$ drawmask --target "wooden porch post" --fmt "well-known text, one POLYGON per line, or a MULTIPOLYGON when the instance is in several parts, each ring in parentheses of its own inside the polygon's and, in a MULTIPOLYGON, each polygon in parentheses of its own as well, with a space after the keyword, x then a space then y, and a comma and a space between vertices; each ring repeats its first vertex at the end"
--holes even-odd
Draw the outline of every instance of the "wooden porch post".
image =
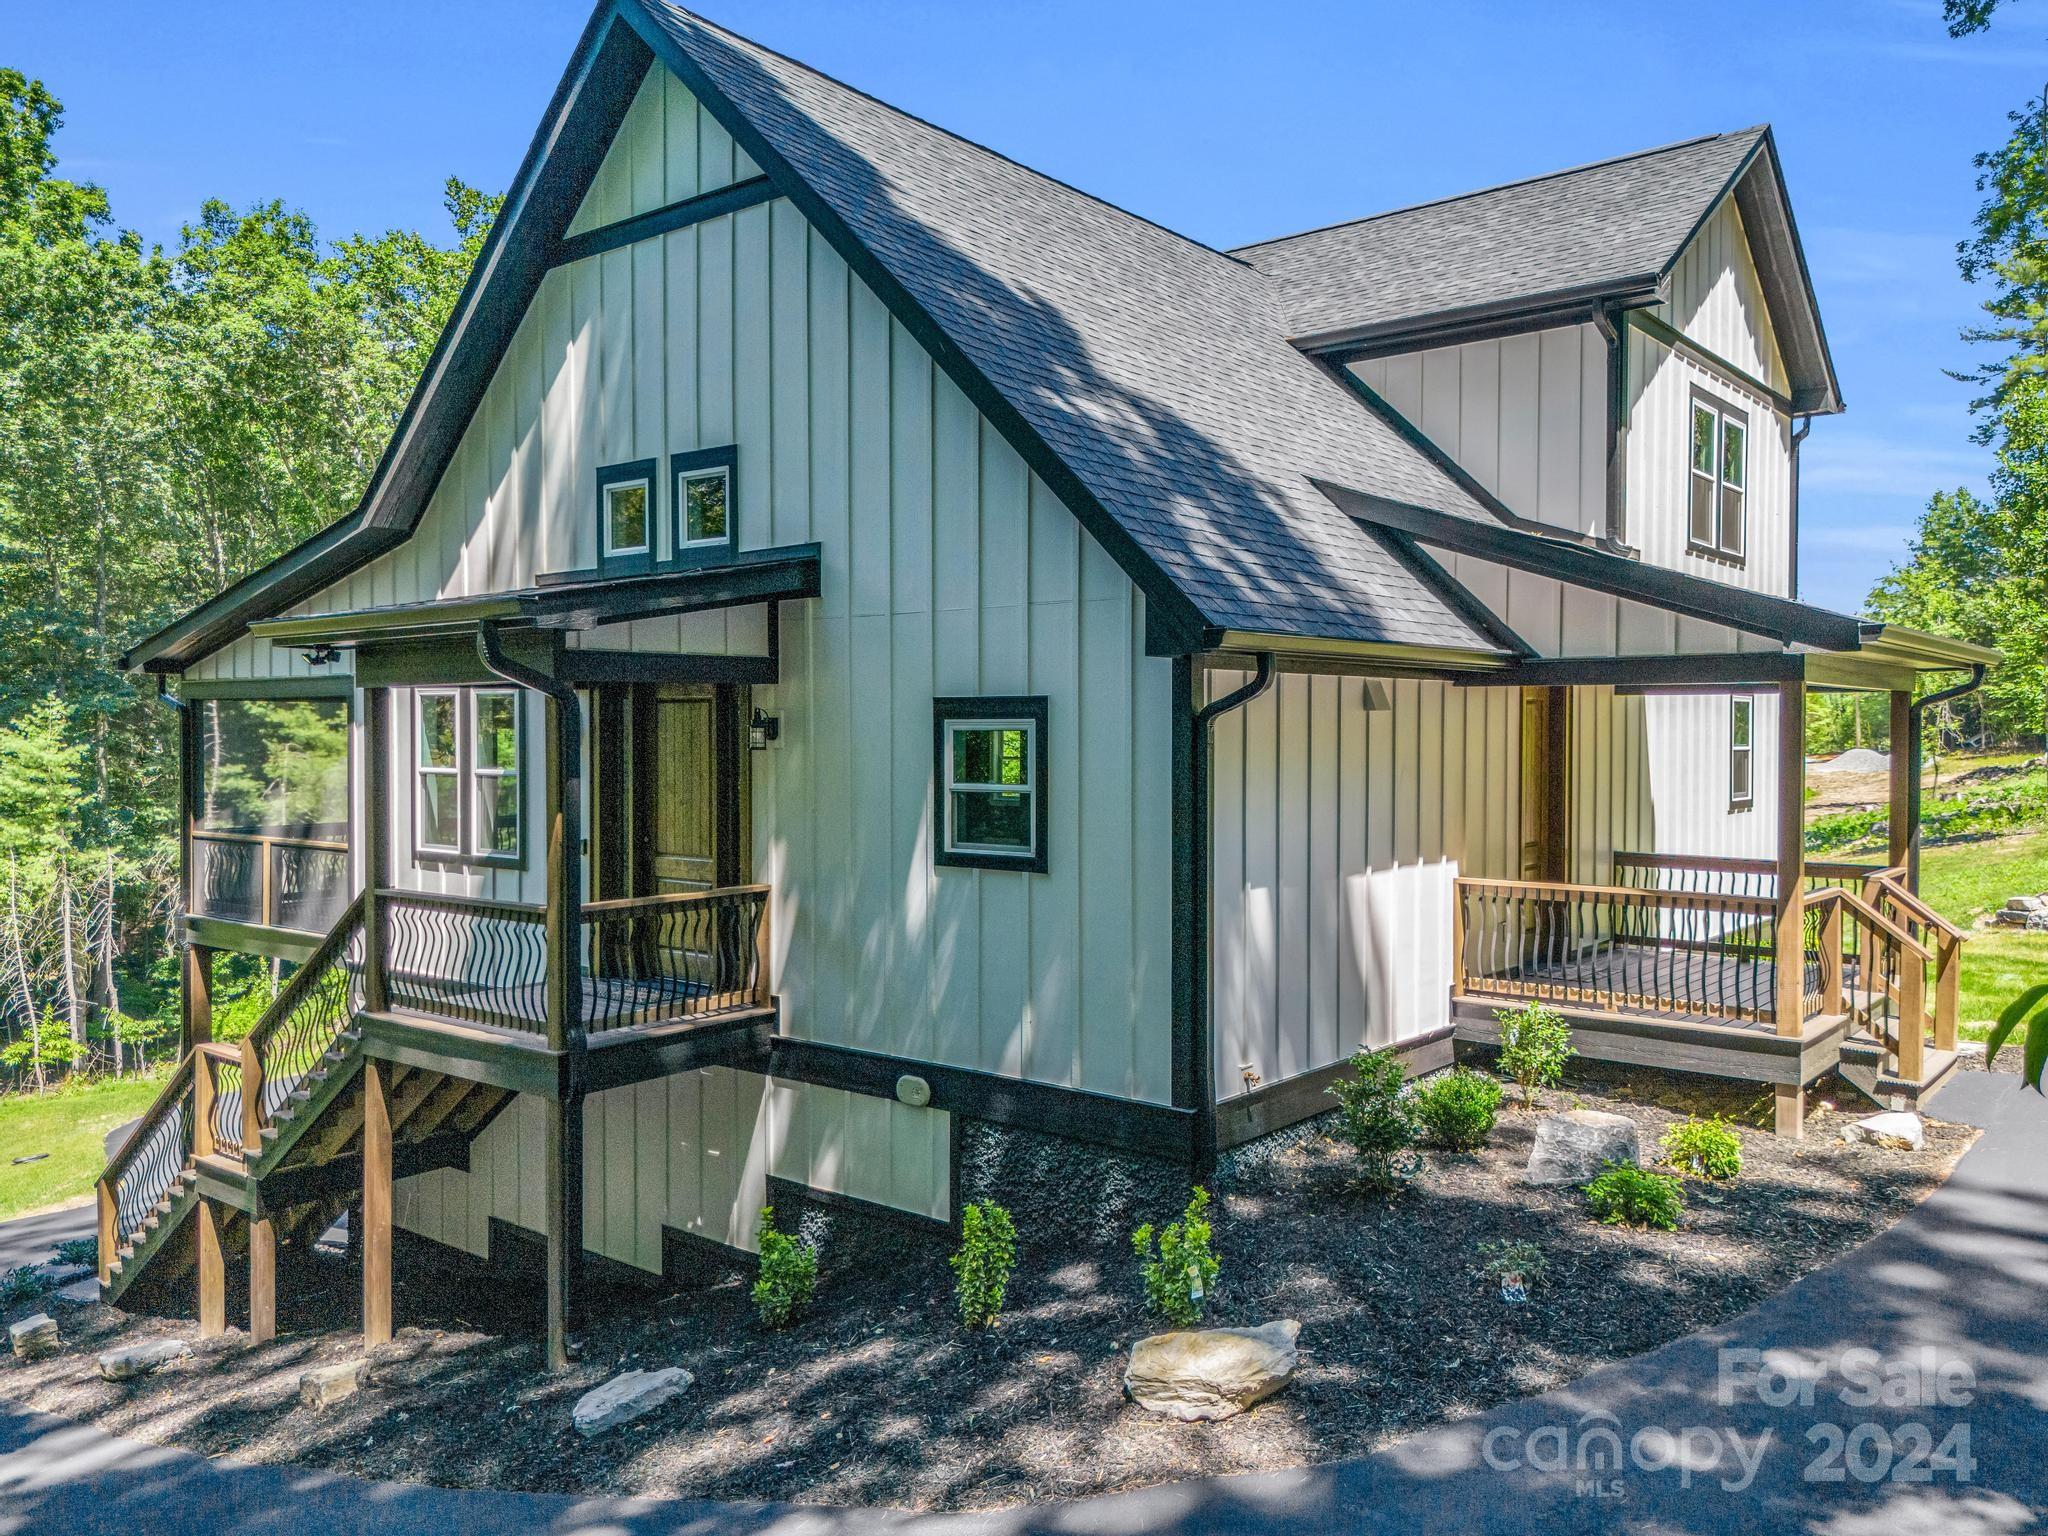
POLYGON ((1908 865, 1917 836, 1917 828, 1913 824, 1917 808, 1917 797, 1912 792, 1917 773, 1919 753, 1913 740, 1915 720, 1911 705, 1911 690, 1891 690, 1890 695, 1888 852, 1887 867, 1900 868, 1908 865))
MULTIPOLYGON (((1777 1034, 1797 1037, 1803 1030, 1804 969, 1804 857, 1805 685, 1803 677, 1778 682, 1778 748, 1777 903, 1775 957, 1775 1015, 1777 1034)), ((1779 1134, 1797 1138, 1803 1134, 1805 1089, 1800 1083, 1780 1084, 1776 1088, 1776 1128, 1779 1134)))
POLYGON ((561 1093, 552 1105, 545 1143, 545 1185, 550 1217, 547 1238, 547 1364, 552 1371, 568 1365, 568 1336, 580 1325, 583 1270, 583 1065, 584 1033, 582 957, 582 769, 580 706, 572 690, 546 692, 548 817, 547 880, 548 1027, 550 1048, 565 1053, 561 1093))
POLYGON ((187 943, 183 948, 182 969, 182 1017, 183 1037, 180 1054, 212 1040, 212 1000, 215 951, 209 947, 187 943))
POLYGON ((364 1104, 362 1178, 363 1337, 366 1348, 387 1342, 392 1338, 392 1231, 393 1155, 387 1068, 379 1059, 366 1057, 363 1066, 364 1104))
POLYGON ((249 1305, 251 1342, 259 1345, 272 1341, 276 1332, 276 1241, 274 1220, 266 1213, 255 1213, 250 1218, 249 1254, 249 1305))
MULTIPOLYGON (((193 837, 198 820, 201 766, 199 749, 198 704, 190 701, 179 711, 180 784, 183 812, 180 822, 180 881, 184 915, 196 910, 199 881, 193 837)), ((214 950, 187 942, 181 952, 181 1028, 180 1057, 196 1044, 212 1039, 212 990, 214 950)))
POLYGON ((197 1259, 198 1318, 200 1338, 214 1338, 223 1335, 226 1326, 225 1287, 225 1262, 221 1228, 221 1209, 214 1200, 201 1198, 194 1212, 197 1259))

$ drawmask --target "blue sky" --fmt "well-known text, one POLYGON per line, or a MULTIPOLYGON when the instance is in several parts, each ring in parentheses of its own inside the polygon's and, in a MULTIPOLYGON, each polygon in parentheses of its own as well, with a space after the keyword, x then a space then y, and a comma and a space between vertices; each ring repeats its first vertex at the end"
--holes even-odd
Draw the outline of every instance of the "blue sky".
MULTIPOLYGON (((1968 441, 1967 391, 1940 372, 1967 359, 1957 335, 1977 301, 1955 273, 1953 250, 1977 204, 1970 155, 2003 140, 2006 114, 2048 79, 2048 46, 2023 5, 1986 35, 1955 43, 1941 30, 1938 0, 1722 0, 1718 6, 1270 0, 1262 5, 1105 0, 704 0, 712 17, 959 132, 1197 238, 1222 247, 1716 130, 1773 122, 1850 411, 1817 424, 1807 446, 1803 597, 1849 610, 1904 549, 1917 510, 1935 487, 1982 484, 1985 455, 1968 441)), ((14 6, 0 35, 0 60, 45 80, 68 108, 58 147, 66 172, 107 186, 121 222, 167 242, 207 195, 242 204, 277 195, 307 210, 330 238, 358 228, 440 224, 439 184, 451 172, 495 190, 509 178, 588 12, 577 0, 356 0, 338 5, 105 0, 95 5, 14 6)))

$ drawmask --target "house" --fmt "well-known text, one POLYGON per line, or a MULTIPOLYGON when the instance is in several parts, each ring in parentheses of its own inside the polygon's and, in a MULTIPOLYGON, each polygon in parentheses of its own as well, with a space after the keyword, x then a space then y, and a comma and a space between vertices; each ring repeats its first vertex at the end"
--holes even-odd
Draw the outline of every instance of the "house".
POLYGON ((603 0, 582 37, 439 347, 355 511, 134 649, 181 713, 187 779, 185 1064, 100 1185, 104 1288, 196 1275, 202 1324, 223 1326, 227 1256, 246 1250, 254 1332, 274 1327, 276 1250, 356 1207, 370 1339, 389 1336, 393 1229, 484 1257, 524 1233, 545 1244, 551 1357, 561 1360, 589 1255, 655 1274, 711 1244, 746 1250, 772 1179, 858 1209, 950 1222, 961 1160, 1007 1137, 1198 1172, 1222 1149, 1310 1116, 1353 1051, 1388 1046, 1425 1071, 1527 997, 1567 1008, 1584 1054, 1774 1084, 1782 1131, 1798 1134, 1806 1084, 1839 1063, 1880 1096, 1910 1099, 1952 1064, 1957 939, 1911 892, 1914 753, 1900 753, 1886 867, 1805 862, 1799 817, 1808 688, 1884 689, 1909 741, 1921 671, 1980 679, 1992 652, 1807 607, 1795 599, 1798 442, 1841 401, 1769 130, 1720 135, 1228 253, 1206 248, 931 126, 659 0, 603 0), (211 957, 228 949, 287 957, 298 968, 247 1042, 210 1041, 211 957))

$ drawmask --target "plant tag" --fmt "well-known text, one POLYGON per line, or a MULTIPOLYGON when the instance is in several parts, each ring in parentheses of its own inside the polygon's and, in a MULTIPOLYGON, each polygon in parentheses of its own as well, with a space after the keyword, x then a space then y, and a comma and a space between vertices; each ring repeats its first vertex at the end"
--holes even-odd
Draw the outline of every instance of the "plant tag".
POLYGON ((1512 1305, 1525 1305, 1528 1299, 1526 1278, 1519 1274, 1510 1274, 1503 1277, 1500 1286, 1500 1294, 1503 1302, 1512 1305))
POLYGON ((1204 1299, 1204 1289, 1199 1271, 1194 1266, 1190 1265, 1187 1271, 1190 1283, 1190 1295, 1191 1299, 1198 1302, 1204 1299))

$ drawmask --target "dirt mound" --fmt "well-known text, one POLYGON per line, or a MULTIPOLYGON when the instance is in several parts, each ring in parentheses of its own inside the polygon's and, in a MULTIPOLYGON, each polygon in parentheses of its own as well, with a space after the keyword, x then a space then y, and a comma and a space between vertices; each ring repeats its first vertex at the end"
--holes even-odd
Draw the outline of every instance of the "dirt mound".
POLYGON ((1809 764, 1808 775, 1819 775, 1843 773, 1872 773, 1889 771, 1890 760, 1887 754, 1866 748, 1853 748, 1823 762, 1809 764))

